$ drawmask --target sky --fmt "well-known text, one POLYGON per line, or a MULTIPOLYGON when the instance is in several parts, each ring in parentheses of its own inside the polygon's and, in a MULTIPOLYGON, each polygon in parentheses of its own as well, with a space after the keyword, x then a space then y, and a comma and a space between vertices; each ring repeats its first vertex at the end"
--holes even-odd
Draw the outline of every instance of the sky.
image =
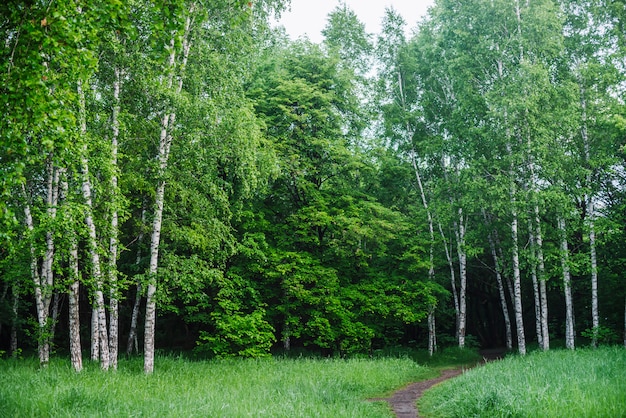
POLYGON ((311 41, 317 43, 322 41, 321 31, 325 27, 327 14, 344 1, 357 15, 360 21, 365 24, 367 33, 379 33, 380 26, 384 13, 385 8, 390 6, 400 13, 407 23, 408 29, 412 29, 427 13, 428 8, 434 4, 434 0, 291 0, 291 9, 284 12, 278 24, 284 26, 291 38, 295 39, 306 34, 311 41))

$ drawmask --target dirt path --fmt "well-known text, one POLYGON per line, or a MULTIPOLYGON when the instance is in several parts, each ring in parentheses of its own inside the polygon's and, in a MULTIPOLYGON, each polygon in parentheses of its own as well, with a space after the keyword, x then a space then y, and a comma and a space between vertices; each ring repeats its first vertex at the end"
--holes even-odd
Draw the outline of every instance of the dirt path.
MULTIPOLYGON (((460 368, 456 369, 451 369, 442 371, 441 375, 437 378, 413 383, 393 393, 390 397, 384 398, 378 398, 370 399, 370 401, 384 401, 388 402, 393 411, 398 418, 419 418, 419 413, 416 406, 417 401, 426 390, 439 383, 451 378, 455 377, 463 373, 469 368, 460 368)), ((488 352, 482 352, 484 362, 490 361, 502 358, 503 353, 499 350, 491 350, 488 352)))
POLYGON ((415 418, 419 417, 416 405, 417 400, 422 396, 423 392, 435 385, 443 381, 459 375, 463 373, 465 369, 450 369, 442 372, 440 377, 428 380, 413 383, 395 392, 389 398, 380 398, 370 399, 370 401, 384 401, 388 402, 393 411, 398 418, 415 418))

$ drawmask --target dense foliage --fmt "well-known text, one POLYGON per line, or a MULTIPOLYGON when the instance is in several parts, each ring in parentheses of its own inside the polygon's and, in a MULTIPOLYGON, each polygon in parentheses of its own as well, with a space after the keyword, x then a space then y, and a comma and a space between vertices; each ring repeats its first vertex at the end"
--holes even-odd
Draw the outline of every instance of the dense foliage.
POLYGON ((576 342, 617 343, 624 330, 626 295, 622 282, 626 253, 624 151, 626 140, 624 2, 606 0, 538 1, 439 0, 408 38, 404 19, 390 8, 376 40, 348 7, 340 6, 329 15, 322 44, 290 39, 267 22, 288 3, 279 0, 162 2, 135 0, 45 4, 14 0, 0 7, 0 105, 0 351, 15 354, 36 348, 42 365, 48 362, 50 351, 69 349, 75 369, 82 369, 81 341, 91 341, 91 359, 116 368, 119 347, 146 352, 145 372, 153 372, 154 349, 193 350, 200 355, 259 357, 276 350, 310 350, 344 354, 397 346, 430 347, 445 344, 517 347, 522 354, 531 339, 547 350, 552 339, 573 349, 576 342))

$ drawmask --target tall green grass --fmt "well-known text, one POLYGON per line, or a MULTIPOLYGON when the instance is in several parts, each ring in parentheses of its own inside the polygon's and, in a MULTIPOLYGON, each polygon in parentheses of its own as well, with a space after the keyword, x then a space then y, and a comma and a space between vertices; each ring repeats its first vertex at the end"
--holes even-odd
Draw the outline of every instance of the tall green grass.
POLYGON ((392 417, 388 407, 384 402, 368 403, 367 398, 385 395, 409 382, 431 377, 434 371, 417 364, 408 358, 350 359, 287 359, 275 358, 259 360, 218 360, 195 362, 180 358, 166 357, 157 359, 155 373, 149 376, 143 375, 141 359, 121 361, 118 371, 101 372, 95 364, 90 364, 79 374, 72 371, 67 360, 55 358, 46 369, 39 369, 35 359, 17 360, 0 360, 0 417, 127 417, 131 416, 152 417, 392 417))
POLYGON ((555 350, 547 352, 534 352, 524 357, 514 356, 472 370, 457 378, 443 383, 426 392, 419 402, 420 413, 427 417, 606 417, 614 418, 626 417, 626 350, 622 347, 603 347, 598 349, 564 350, 555 350))

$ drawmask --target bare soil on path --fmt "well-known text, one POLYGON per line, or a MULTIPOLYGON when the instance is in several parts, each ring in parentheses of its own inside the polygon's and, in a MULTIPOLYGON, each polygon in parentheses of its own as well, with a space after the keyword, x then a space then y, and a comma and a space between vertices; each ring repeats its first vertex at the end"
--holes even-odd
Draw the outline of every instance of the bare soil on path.
MULTIPOLYGON (((453 369, 443 370, 440 376, 436 378, 413 383, 395 392, 386 398, 378 398, 368 399, 371 401, 387 401, 397 418, 419 418, 420 416, 416 405, 417 401, 423 394, 428 389, 435 385, 444 381, 460 375, 471 368, 465 367, 453 369)), ((504 352, 500 350, 486 350, 481 352, 484 361, 480 364, 502 358, 504 352)))

